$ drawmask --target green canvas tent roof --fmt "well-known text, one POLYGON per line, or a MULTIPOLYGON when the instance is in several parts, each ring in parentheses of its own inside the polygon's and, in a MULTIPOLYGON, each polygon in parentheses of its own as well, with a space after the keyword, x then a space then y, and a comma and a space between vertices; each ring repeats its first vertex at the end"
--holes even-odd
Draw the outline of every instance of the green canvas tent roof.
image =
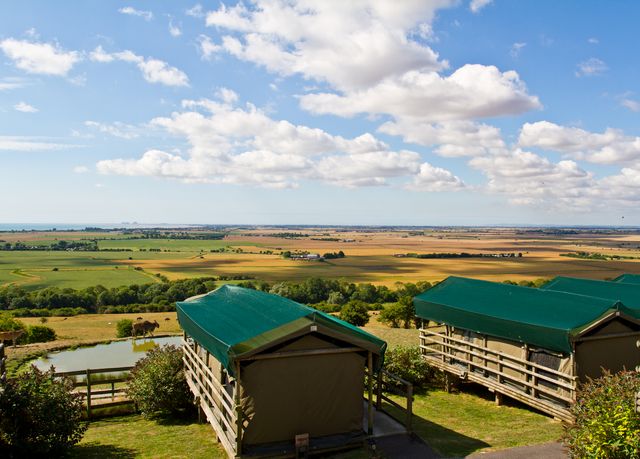
POLYGON ((315 325, 318 332, 359 346, 374 353, 376 369, 380 368, 386 347, 386 342, 366 332, 359 328, 332 316, 280 296, 231 285, 224 285, 211 293, 190 298, 177 304, 178 319, 183 330, 218 359, 228 371, 233 374, 233 361, 265 350, 292 337, 311 332, 311 326, 315 325))
POLYGON ((634 284, 640 284, 640 275, 636 274, 630 274, 626 273, 628 274, 623 274, 613 279, 613 282, 619 283, 634 284))
POLYGON ((551 350, 567 353, 572 352, 572 340, 591 324, 617 311, 630 315, 628 309, 620 303, 612 300, 574 294, 504 284, 458 277, 450 277, 414 298, 416 313, 418 317, 501 338, 537 346, 551 350))
POLYGON ((626 306, 635 312, 636 317, 640 317, 640 285, 636 284, 604 281, 589 279, 566 277, 560 276, 555 278, 540 288, 544 290, 549 290, 580 294, 622 302, 626 306))

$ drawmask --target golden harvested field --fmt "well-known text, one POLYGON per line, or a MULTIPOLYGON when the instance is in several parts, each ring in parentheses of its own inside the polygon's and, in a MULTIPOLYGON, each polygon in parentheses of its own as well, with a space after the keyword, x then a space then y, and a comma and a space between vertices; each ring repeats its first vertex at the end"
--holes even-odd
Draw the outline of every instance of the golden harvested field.
POLYGON ((79 288, 94 283, 112 286, 122 283, 152 282, 157 272, 173 279, 208 276, 243 275, 270 282, 303 280, 312 276, 388 285, 398 282, 437 281, 451 275, 465 276, 497 281, 508 280, 531 280, 562 275, 602 279, 614 277, 624 272, 640 273, 640 231, 606 230, 561 230, 515 228, 395 230, 367 230, 315 228, 290 229, 255 228, 229 231, 223 240, 135 239, 130 234, 73 232, 67 233, 0 233, 0 240, 9 241, 35 242, 99 238, 101 248, 128 248, 128 252, 45 252, 0 252, 0 284, 16 283, 31 289, 51 285, 79 288), (455 253, 461 252, 490 254, 521 253, 523 257, 509 258, 471 258, 425 259, 393 256, 398 254, 455 253), (346 258, 322 262, 285 259, 280 254, 284 251, 303 251, 322 254, 343 250, 346 258), (559 255, 578 251, 639 258, 623 260, 598 260, 564 257, 559 255))

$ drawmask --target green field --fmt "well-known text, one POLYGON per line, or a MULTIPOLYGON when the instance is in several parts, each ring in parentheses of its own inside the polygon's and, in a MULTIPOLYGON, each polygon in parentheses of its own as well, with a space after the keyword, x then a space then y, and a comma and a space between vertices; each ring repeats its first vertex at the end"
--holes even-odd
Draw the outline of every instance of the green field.
POLYGON ((98 241, 98 246, 100 250, 109 249, 128 249, 135 250, 146 249, 144 250, 155 249, 164 250, 175 252, 196 252, 203 251, 207 252, 213 249, 217 249, 229 246, 240 246, 257 245, 253 243, 240 241, 231 243, 226 240, 199 240, 177 239, 111 239, 109 240, 102 240, 98 241))

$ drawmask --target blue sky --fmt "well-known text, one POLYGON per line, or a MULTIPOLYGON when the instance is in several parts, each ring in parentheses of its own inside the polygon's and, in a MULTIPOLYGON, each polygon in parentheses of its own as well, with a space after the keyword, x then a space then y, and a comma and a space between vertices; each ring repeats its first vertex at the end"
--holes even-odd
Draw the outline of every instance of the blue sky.
POLYGON ((637 2, 545 1, 464 0, 367 1, 146 2, 53 2, 7 1, 0 8, 0 222, 115 223, 127 220, 149 223, 446 225, 545 224, 640 225, 639 65, 632 48, 640 6, 637 2))

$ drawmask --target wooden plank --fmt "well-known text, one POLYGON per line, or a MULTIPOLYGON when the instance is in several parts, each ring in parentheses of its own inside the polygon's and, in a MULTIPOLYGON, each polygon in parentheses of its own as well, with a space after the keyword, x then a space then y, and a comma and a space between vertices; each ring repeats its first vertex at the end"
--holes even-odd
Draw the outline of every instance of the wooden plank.
POLYGON ((240 397, 241 377, 241 369, 240 362, 235 361, 235 369, 236 375, 234 391, 234 400, 236 411, 236 448, 235 452, 237 457, 241 457, 242 453, 242 438, 243 420, 243 416, 240 397))
POLYGON ((368 431, 368 435, 373 435, 373 362, 372 353, 370 350, 367 354, 367 383, 368 401, 367 406, 368 414, 367 421, 368 431))
POLYGON ((364 350, 359 347, 346 347, 344 348, 339 348, 319 349, 311 350, 289 351, 277 352, 266 354, 261 354, 247 357, 247 358, 238 360, 261 360, 282 358, 286 358, 306 356, 320 355, 339 354, 355 352, 361 352, 364 350))

